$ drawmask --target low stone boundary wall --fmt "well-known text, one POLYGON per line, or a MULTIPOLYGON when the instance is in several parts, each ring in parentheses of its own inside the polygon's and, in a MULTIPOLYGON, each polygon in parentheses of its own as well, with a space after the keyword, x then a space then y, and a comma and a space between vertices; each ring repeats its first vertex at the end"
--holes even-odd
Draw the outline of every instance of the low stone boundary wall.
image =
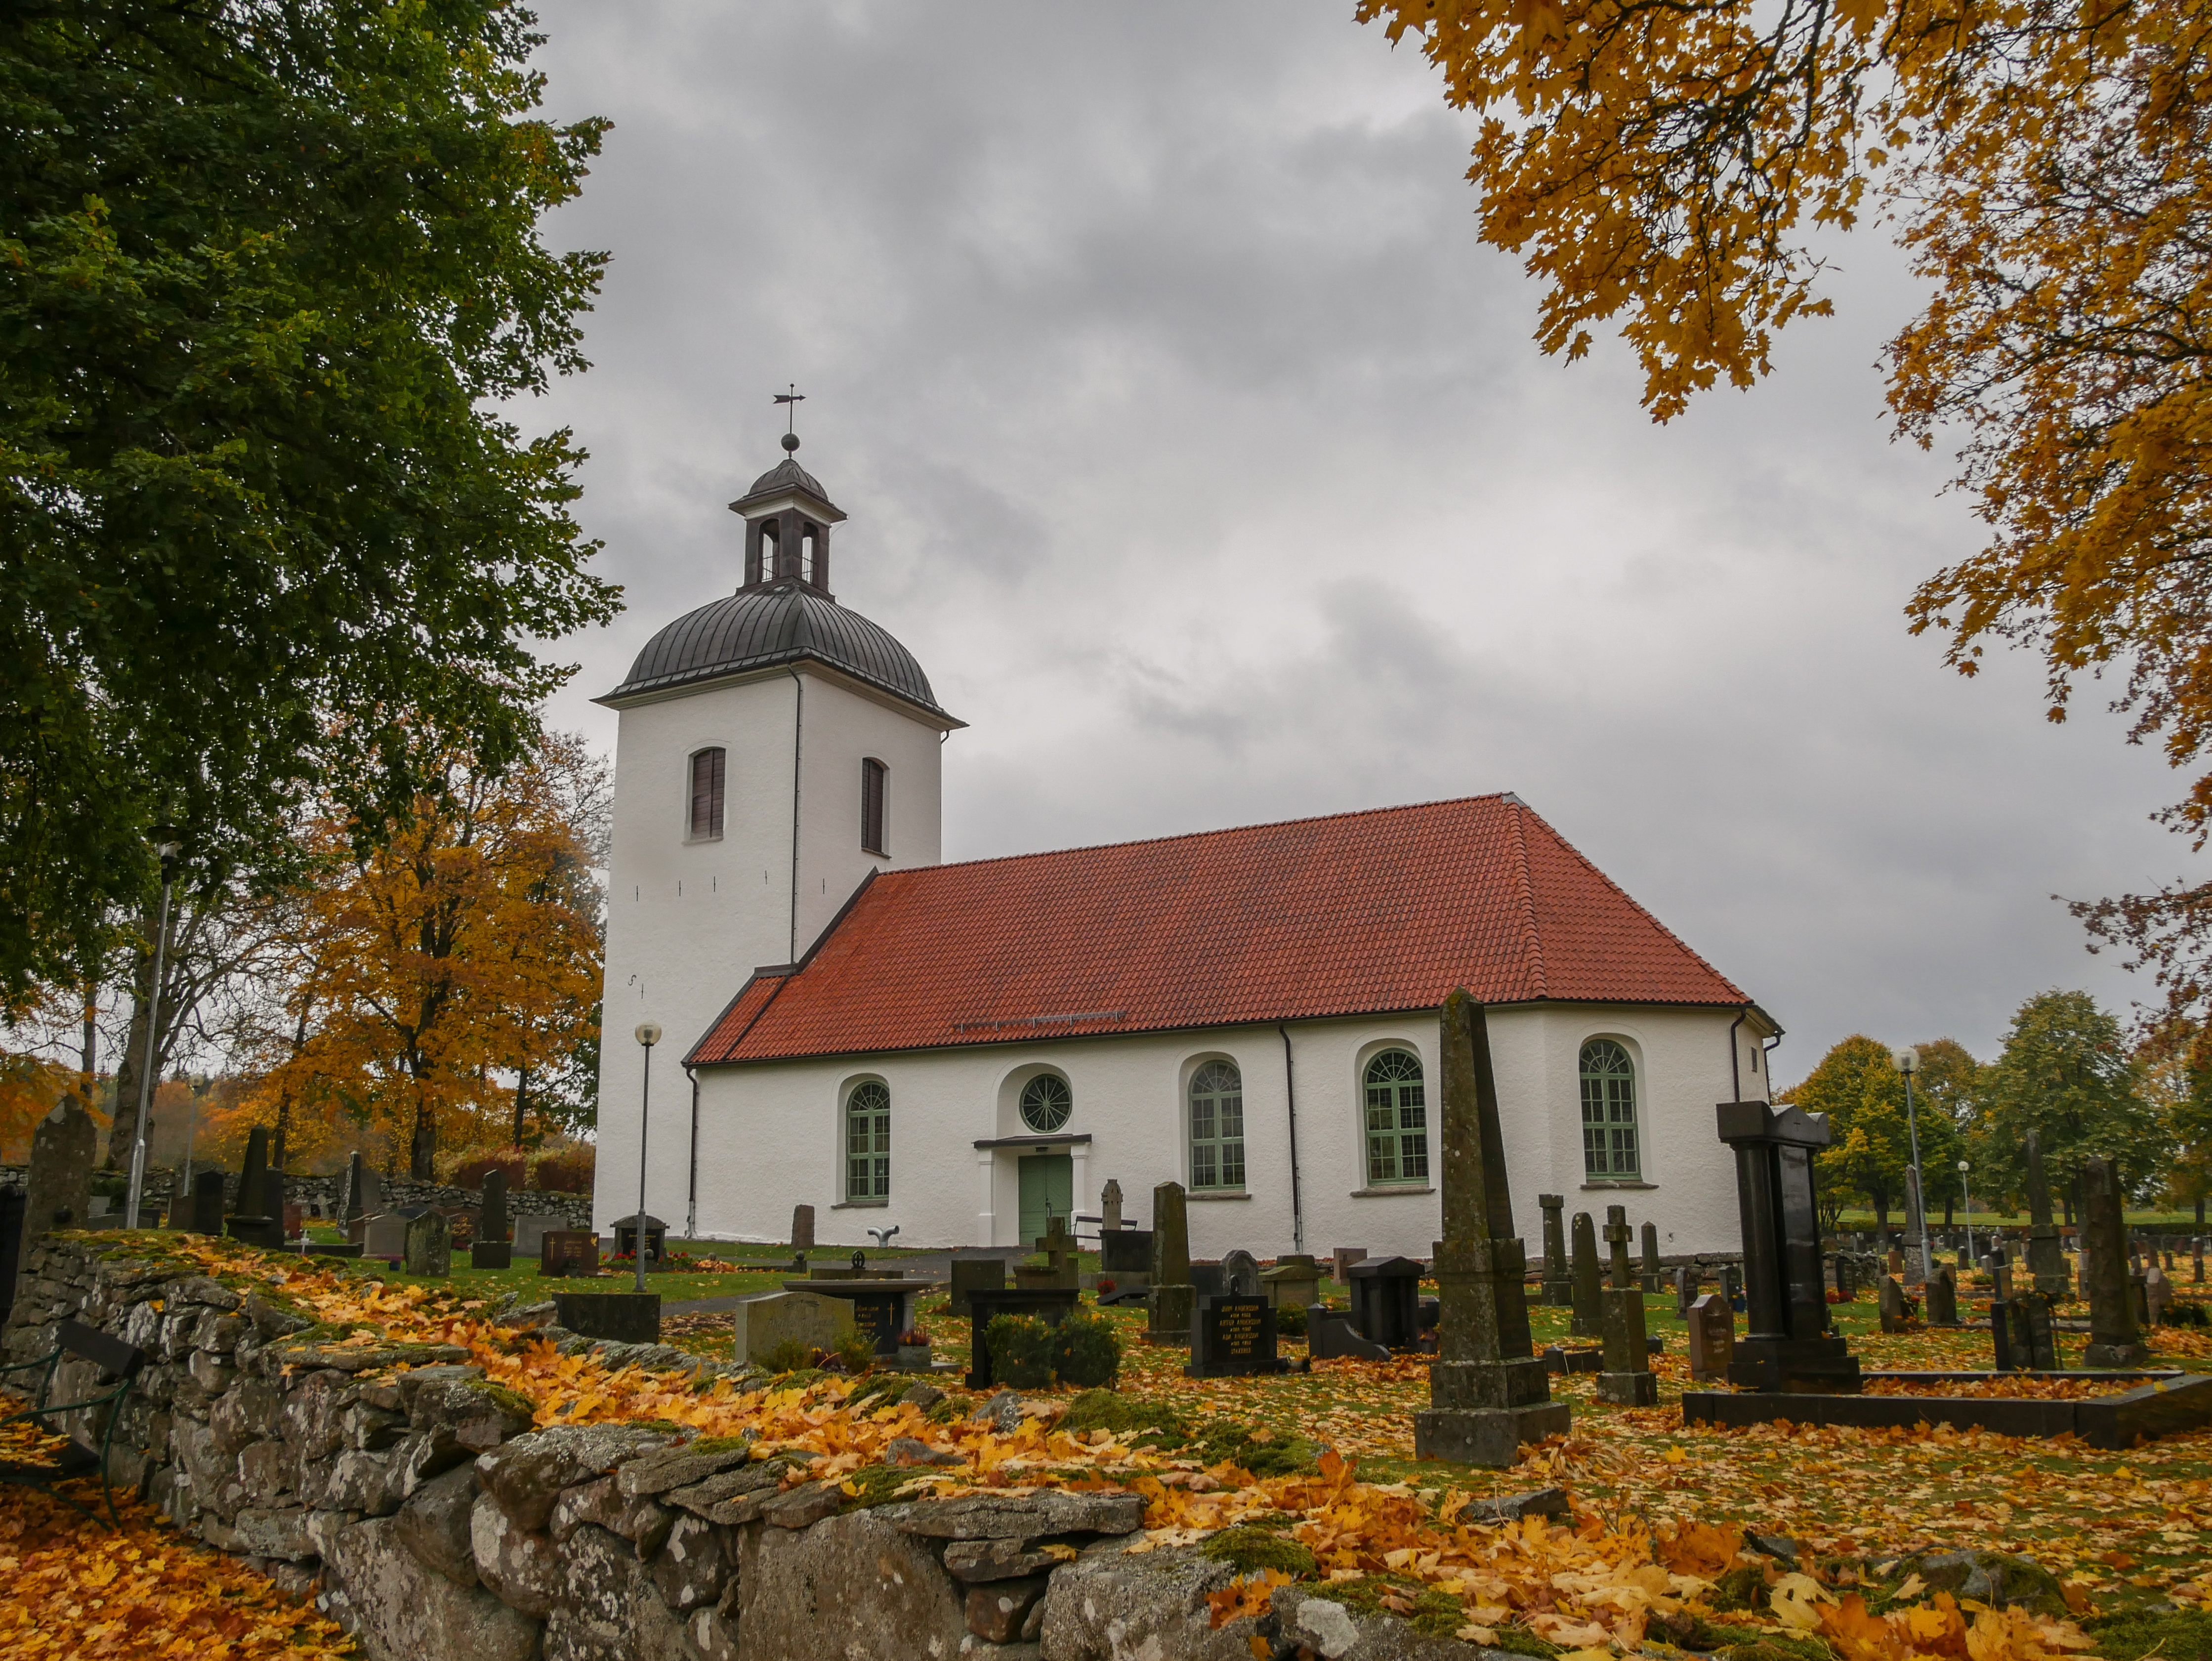
MULTIPOLYGON (((322 1346, 301 1317, 209 1278, 105 1256, 94 1245, 59 1236, 33 1245, 3 1345, 11 1360, 46 1353, 57 1321, 73 1317, 123 1337, 154 1357, 118 1429, 112 1470, 187 1532, 249 1560, 343 1623, 374 1661, 873 1661, 998 1657, 1011 1661, 1242 1661, 1261 1646, 1275 1655, 1432 1661, 1492 1653, 1352 1613, 1297 1586, 1278 1588, 1270 1614, 1213 1628, 1206 1599, 1233 1572, 1184 1548, 1136 1552, 1144 1499, 1112 1489, 996 1493, 854 1509, 836 1480, 782 1484, 811 1455, 756 1460, 736 1438, 702 1441, 662 1424, 533 1427, 528 1402, 491 1383, 453 1346, 322 1346)), ((607 1346, 556 1332, 563 1349, 760 1383, 734 1364, 700 1360, 666 1346, 607 1346)), ((83 1364, 68 1363, 61 1388, 89 1383, 83 1364)))

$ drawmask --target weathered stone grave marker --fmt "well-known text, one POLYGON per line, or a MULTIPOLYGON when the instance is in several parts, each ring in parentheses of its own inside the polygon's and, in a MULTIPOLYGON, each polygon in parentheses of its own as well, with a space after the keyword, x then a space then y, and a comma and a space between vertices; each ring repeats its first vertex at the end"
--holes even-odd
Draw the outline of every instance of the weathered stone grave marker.
POLYGON ((1542 1302, 1548 1306, 1567 1307, 1572 1300, 1572 1276, 1567 1253, 1564 1220, 1564 1196, 1544 1194, 1538 1196, 1540 1214, 1543 1259, 1541 1286, 1542 1302))
POLYGON ((1101 1235, 1119 1232, 1123 1228, 1123 1194, 1117 1179, 1109 1178, 1101 1192, 1101 1235))
POLYGON ((1310 1254, 1292 1253, 1282 1255, 1273 1265, 1260 1273, 1261 1288, 1273 1307, 1310 1306, 1317 1301, 1320 1275, 1319 1266, 1310 1254))
POLYGON ((1879 1314, 1881 1331, 1886 1334, 1899 1334, 1909 1330, 1911 1323, 1904 1287, 1897 1275, 1883 1276, 1879 1286, 1879 1314))
POLYGON ((2053 1225, 2051 1201, 2040 1150, 2039 1133, 2031 1129, 2025 1135, 2026 1180, 2032 1218, 2025 1258, 2036 1290, 2063 1300, 2072 1296, 2071 1278, 2057 1228, 2053 1225))
POLYGON ((1641 1227, 1643 1271, 1642 1288, 1648 1296, 1657 1296, 1662 1288, 1663 1268, 1660 1249, 1659 1237, 1656 1224, 1647 1221, 1641 1227))
POLYGON ((1102 1299, 1109 1296, 1115 1303, 1142 1296, 1150 1290, 1154 1246, 1153 1231, 1126 1228, 1102 1233, 1100 1239, 1100 1266, 1098 1274, 1102 1299), (1112 1293, 1105 1293, 1103 1282, 1112 1281, 1112 1293))
POLYGON ((1240 1248, 1231 1250, 1221 1260, 1225 1291, 1234 1296, 1249 1298, 1260 1295, 1259 1263, 1251 1252, 1240 1248))
POLYGON ((192 1196, 190 1224, 191 1232, 204 1235, 220 1236, 223 1231, 223 1221, 226 1179, 220 1169, 196 1172, 192 1196))
POLYGON ((97 1126, 74 1095, 64 1096, 39 1123, 33 1134, 31 1156, 26 1177, 24 1241, 56 1231, 85 1227, 89 1215, 91 1177, 97 1150, 97 1126))
POLYGON ((2084 1275, 2090 1306, 2091 1341, 2085 1351, 2084 1365, 2092 1368, 2131 1369, 2144 1366, 2150 1358, 2136 1320, 2127 1266, 2122 1189, 2116 1167, 2109 1158, 2093 1156, 2082 1160, 2081 1180, 2083 1200, 2082 1238, 2093 1249, 2084 1275))
POLYGON ((1186 1192, 1180 1183, 1171 1181, 1155 1185, 1152 1212, 1153 1257, 1152 1283, 1148 1293, 1148 1323, 1145 1340, 1151 1344, 1188 1347, 1197 1293, 1191 1282, 1186 1192))
POLYGON ((1415 1455, 1502 1469, 1516 1463, 1522 1445, 1569 1432, 1570 1405, 1551 1401, 1545 1364, 1534 1354, 1524 1286, 1527 1251, 1515 1232, 1496 1087, 1483 1009, 1462 988, 1449 994, 1440 1016, 1442 1238, 1435 1244, 1435 1270, 1441 1291, 1437 1358, 1431 1366, 1431 1406, 1415 1415, 1415 1455))
POLYGON ((793 1208, 791 1226, 791 1243, 795 1254, 802 1255, 815 1249, 815 1208, 810 1204, 796 1204, 793 1208))
POLYGON ((514 1256, 533 1257, 542 1256, 544 1237, 550 1231, 568 1229, 571 1225, 563 1214, 550 1213, 519 1213, 514 1216, 512 1250, 514 1256))
POLYGON ((1601 1335, 1601 1278, 1594 1221, 1588 1213, 1577 1213, 1572 1220, 1571 1336, 1588 1338, 1601 1335))
POLYGON ((446 1218, 434 1210, 426 1210, 406 1223, 403 1266, 405 1273, 416 1276, 441 1277, 450 1273, 451 1228, 446 1218))
POLYGON ((738 1305, 732 1316, 735 1359, 764 1366, 779 1347, 793 1342, 809 1350, 830 1350, 855 1327, 853 1302, 805 1291, 783 1291, 750 1298, 738 1305))
POLYGON ((1349 1270, 1352 1265, 1364 1259, 1368 1255, 1367 1248, 1340 1246, 1334 1249, 1332 1256, 1333 1267, 1332 1277, 1338 1284, 1349 1286, 1349 1270))
POLYGON ((482 1186, 482 1203, 471 1248, 471 1265, 476 1269, 504 1270, 512 1267, 512 1249, 507 1239, 507 1178, 503 1171, 495 1169, 486 1175, 482 1186))
POLYGON ((592 1277, 599 1274, 599 1240, 594 1230, 557 1229, 545 1231, 540 1240, 539 1270, 540 1276, 568 1277, 592 1277))
POLYGON ((1734 1360, 1735 1337, 1735 1313, 1725 1298, 1717 1293, 1705 1293, 1694 1299, 1688 1318, 1688 1345, 1692 1378, 1705 1381, 1727 1381, 1734 1360))
POLYGON ((955 1257, 950 1262, 951 1314, 957 1318, 968 1318, 971 1316, 970 1294, 975 1291, 994 1292, 1006 1288, 1005 1262, 998 1256, 955 1257))
POLYGON ((1956 1271, 1951 1264, 1941 1263, 1925 1287, 1923 1306, 1927 1323, 1932 1327, 1955 1328, 1960 1325, 1956 1293, 1956 1271))

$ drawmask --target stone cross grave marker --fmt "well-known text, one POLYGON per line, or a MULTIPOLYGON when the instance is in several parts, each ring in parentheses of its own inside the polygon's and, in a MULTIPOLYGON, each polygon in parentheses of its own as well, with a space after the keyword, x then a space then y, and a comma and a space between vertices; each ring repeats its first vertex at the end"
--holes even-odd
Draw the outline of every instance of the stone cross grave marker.
POLYGON ((969 1294, 975 1291, 994 1292, 1006 1289, 1005 1262, 997 1256, 964 1257, 954 1256, 949 1266, 951 1299, 950 1313, 957 1318, 970 1318, 969 1294))
POLYGON ((1145 1341, 1158 1345, 1188 1347, 1195 1307, 1196 1288, 1191 1284, 1186 1191, 1179 1183, 1170 1181, 1155 1185, 1152 1211, 1153 1258, 1152 1280, 1148 1296, 1148 1323, 1145 1341))
POLYGON ((1232 1293, 1202 1299, 1194 1329, 1193 1358, 1185 1376, 1198 1378, 1281 1372, 1284 1366, 1278 1356, 1274 1311, 1264 1298, 1232 1293))
POLYGON ((810 1351, 833 1349, 842 1337, 855 1329, 853 1301, 807 1292, 783 1291, 747 1299, 733 1312, 735 1359, 764 1366, 781 1345, 794 1342, 810 1351))
POLYGON ((1649 1295, 1656 1296, 1662 1291, 1663 1270, 1658 1233, 1656 1224, 1647 1221, 1641 1226, 1641 1239, 1643 1262, 1643 1276, 1642 1289, 1649 1295))
POLYGON ((88 1225, 90 1206, 90 1181, 97 1148, 97 1127, 75 1096, 64 1096, 39 1123, 33 1134, 31 1156, 27 1175, 23 1238, 27 1241, 56 1230, 82 1228, 88 1225))
POLYGON ((1635 1281, 1630 1250, 1632 1232, 1626 1220, 1625 1205, 1607 1206, 1603 1235, 1607 1243, 1608 1259, 1608 1284, 1614 1289, 1625 1289, 1633 1285, 1635 1281))
POLYGON ((1564 1221, 1564 1196, 1546 1194, 1539 1196, 1544 1256, 1541 1284, 1541 1302, 1549 1306, 1566 1306, 1571 1303, 1571 1272, 1568 1260, 1564 1221))
POLYGON ((1603 1366, 1595 1386, 1600 1398, 1620 1405, 1642 1407, 1656 1405, 1658 1400, 1657 1379, 1650 1371, 1644 1295, 1640 1287, 1630 1286, 1608 1288, 1603 1293, 1602 1317, 1603 1366))
POLYGON ((1545 1363, 1534 1354, 1525 1291, 1526 1250, 1515 1228, 1498 1095, 1484 1010, 1462 988, 1449 994, 1439 1016, 1441 1237, 1434 1245, 1434 1267, 1440 1290, 1437 1359, 1431 1366, 1431 1406, 1415 1415, 1415 1456, 1504 1469, 1517 1463, 1522 1445, 1569 1432, 1570 1404, 1551 1401, 1545 1363))
POLYGON ((444 1276, 450 1272, 451 1237, 449 1222, 435 1210, 427 1210, 406 1223, 403 1268, 408 1275, 429 1277, 444 1276))
POLYGON ((1702 1381, 1727 1381, 1734 1360, 1735 1334, 1735 1313, 1724 1297, 1716 1293, 1699 1295, 1692 1305, 1688 1323, 1688 1348, 1692 1378, 1702 1381))
POLYGON ((2091 1341, 2085 1351, 2084 1364, 2088 1368, 2128 1369, 2143 1367, 2150 1358, 2138 1326, 2130 1285, 2123 1208, 2124 1197, 2117 1169, 2110 1159, 2093 1156, 2083 1159, 2081 1177, 2083 1199, 2082 1238, 2091 1254, 2083 1273, 2090 1306, 2091 1341))
POLYGON ((512 1248, 508 1242, 508 1224, 507 1198, 507 1179, 504 1171, 495 1169, 485 1175, 482 1189, 482 1201, 478 1220, 471 1247, 471 1266, 477 1269, 503 1270, 512 1267, 512 1248))
POLYGON ((1079 1281, 1075 1241, 1067 1231, 1067 1219, 1055 1213, 1048 1217, 1045 1234, 1035 1241, 1033 1249, 1047 1256, 1046 1272, 1049 1278, 1039 1283, 1062 1287, 1075 1287, 1079 1281))
POLYGON ((1601 1336, 1601 1275, 1594 1222, 1589 1213, 1577 1213, 1571 1224, 1571 1307, 1570 1335, 1576 1337, 1589 1338, 1601 1336))
POLYGON ((1731 1382, 1759 1390, 1855 1394, 1860 1388, 1859 1363, 1843 1338, 1831 1329, 1821 1258, 1814 1158, 1832 1139, 1826 1118, 1796 1108, 1751 1101, 1720 1104, 1717 1108, 1717 1134, 1735 1154, 1743 1243, 1743 1292, 1747 1329, 1732 1366, 1731 1382))
POLYGON ((1101 1192, 1101 1235, 1120 1231, 1123 1226, 1122 1211, 1123 1194, 1117 1179, 1109 1178, 1101 1192))
POLYGON ((795 1254, 804 1254, 815 1249, 815 1220, 814 1208, 810 1204, 797 1204, 793 1208, 791 1226, 791 1242, 795 1254))

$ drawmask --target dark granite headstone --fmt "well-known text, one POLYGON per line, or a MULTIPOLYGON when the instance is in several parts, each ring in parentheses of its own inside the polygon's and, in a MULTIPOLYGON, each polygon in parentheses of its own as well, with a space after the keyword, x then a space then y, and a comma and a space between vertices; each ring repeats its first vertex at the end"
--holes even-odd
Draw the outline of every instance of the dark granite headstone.
POLYGON ((1224 1295, 1230 1291, 1225 1269, 1221 1262, 1214 1261, 1194 1261, 1189 1266, 1189 1279, 1198 1298, 1224 1295))
POLYGON ((1126 1228, 1101 1233, 1100 1239, 1100 1275, 1120 1278, 1135 1275, 1149 1278, 1152 1263, 1153 1238, 1152 1230, 1126 1228))
POLYGON ((1734 1361, 1735 1339, 1735 1314, 1725 1298, 1715 1293, 1697 1297, 1690 1311, 1688 1341, 1691 1376, 1693 1379, 1726 1381, 1734 1361))
POLYGON ((1364 1337, 1348 1311, 1317 1306, 1308 1311, 1308 1345, 1310 1355, 1316 1360, 1352 1358, 1379 1361, 1391 1360, 1390 1350, 1364 1337))
POLYGON ((1193 1358, 1185 1376, 1196 1378, 1283 1372, 1284 1366, 1278 1356, 1274 1311, 1265 1299, 1256 1295, 1225 1294, 1201 1298, 1194 1329, 1193 1358))
POLYGON ((2053 1224, 2051 1202, 2037 1132, 2031 1129, 2025 1135, 2026 1177, 2031 1219, 2027 1250, 2027 1269, 2033 1277, 2035 1290, 2063 1299, 2072 1295, 2071 1278, 2058 1229, 2053 1224))
POLYGON ((1696 1272, 1686 1265, 1678 1267, 1674 1272, 1674 1287, 1677 1318, 1686 1321, 1692 1306, 1698 1294, 1698 1280, 1696 1272))
POLYGON ((193 1232, 219 1237, 222 1232, 226 1179, 221 1170, 208 1170, 195 1174, 190 1226, 193 1232))
POLYGON ((1643 1276, 1642 1289, 1649 1295, 1656 1296, 1662 1291, 1663 1271, 1658 1233, 1656 1224, 1647 1221, 1640 1227, 1643 1262, 1643 1276))
POLYGON ((557 1292, 554 1293, 557 1323, 583 1337, 630 1343, 652 1343, 659 1342, 661 1298, 659 1293, 579 1293, 557 1292))
POLYGON ((512 1248, 508 1242, 509 1229, 507 1199, 507 1178, 503 1171, 495 1169, 486 1174, 482 1189, 482 1202, 471 1247, 471 1267, 477 1269, 505 1270, 512 1267, 512 1248))
POLYGON ((540 1238, 539 1270, 540 1276, 571 1277, 596 1275, 599 1272, 598 1256, 599 1241, 594 1230, 547 1230, 540 1238))
POLYGON ((1557 1195, 1539 1195, 1544 1257, 1541 1281, 1541 1302, 1549 1306, 1567 1306, 1571 1301, 1571 1274, 1568 1260, 1564 1221, 1564 1196, 1557 1195))
POLYGON ((1424 1267, 1416 1261, 1394 1256, 1364 1260, 1351 1268, 1351 1299, 1353 1318, 1363 1335, 1392 1350, 1415 1348, 1419 1335, 1419 1283, 1424 1267))
POLYGON ((1571 1314, 1569 1334, 1574 1337, 1592 1338, 1601 1336, 1601 1278, 1594 1220, 1588 1213, 1577 1213, 1571 1224, 1571 1314))
POLYGON ((2123 1194, 2117 1168, 2109 1158, 2092 1157, 2082 1160, 2083 1242, 2094 1247, 2084 1276, 2090 1308, 2091 1341, 2085 1352, 2084 1365, 2089 1368, 2138 1369, 2150 1359, 2137 1319, 2128 1271, 2123 1194))
POLYGON ((964 1383, 969 1390, 979 1390, 992 1387, 994 1377, 988 1344, 988 1329, 992 1319, 1000 1314, 1035 1317, 1057 1326, 1077 1307, 1080 1294, 1075 1288, 1006 1288, 995 1291, 972 1290, 971 1365, 964 1383))
POLYGON ((951 1315, 959 1318, 969 1318, 971 1313, 969 1301, 970 1293, 998 1291, 1006 1287, 1005 1262, 997 1256, 963 1258, 956 1256, 950 1263, 951 1315))
POLYGON ((810 1204, 794 1205, 791 1226, 791 1242, 795 1255, 802 1255, 816 1248, 814 1208, 810 1204))
POLYGON ((1949 1263, 1940 1264, 1925 1287, 1923 1308, 1928 1323, 1930 1327, 1954 1328, 1960 1325, 1957 1305, 1955 1270, 1949 1263))
POLYGON ((1861 1387, 1859 1363, 1843 1338, 1831 1330, 1822 1269, 1814 1157, 1831 1141, 1826 1116, 1754 1101, 1722 1104, 1717 1109, 1719 1136, 1735 1153, 1747 1331, 1738 1342, 1729 1379, 1753 1389, 1818 1393, 1856 1393, 1861 1387))
POLYGON ((1636 1284, 1630 1248, 1633 1232, 1627 1221, 1625 1206, 1613 1205, 1607 1208, 1603 1237, 1607 1244, 1609 1286, 1615 1289, 1625 1289, 1636 1284))
MULTIPOLYGON (((661 1220, 647 1213, 642 1218, 645 1265, 649 1273, 665 1268, 666 1246, 665 1243, 666 1226, 661 1220)), ((639 1213, 616 1220, 612 1226, 615 1244, 614 1255, 618 1257, 633 1256, 637 1250, 640 1229, 639 1213)))

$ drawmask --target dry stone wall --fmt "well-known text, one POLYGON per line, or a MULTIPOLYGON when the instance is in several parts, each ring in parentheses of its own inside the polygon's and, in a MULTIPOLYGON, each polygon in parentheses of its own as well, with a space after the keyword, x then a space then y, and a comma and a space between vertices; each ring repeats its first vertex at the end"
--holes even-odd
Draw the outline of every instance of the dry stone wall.
MULTIPOLYGON (((3 1345, 11 1360, 47 1353, 57 1323, 71 1317, 121 1336, 154 1358, 118 1427, 111 1474, 159 1506, 179 1529, 247 1559, 347 1626, 374 1661, 888 1661, 956 1657, 1086 1661, 1249 1657, 1254 1622, 1212 1629, 1206 1599, 1232 1573, 1183 1548, 1133 1553, 1146 1502, 1122 1491, 1038 1491, 854 1508, 837 1481, 803 1481, 808 1455, 755 1459, 741 1438, 704 1440, 663 1424, 533 1427, 530 1403, 491 1382, 453 1346, 327 1344, 301 1316, 216 1279, 104 1255, 99 1244, 63 1236, 33 1245, 3 1345)), ((1277 1657, 1368 1661, 1481 1654, 1286 1587, 1256 1629, 1277 1657)), ((761 1384, 749 1370, 662 1347, 599 1344, 548 1328, 563 1349, 761 1384)), ((87 1364, 69 1363, 58 1384, 67 1391, 92 1382, 87 1364)), ((79 1423, 72 1430, 96 1442, 101 1426, 79 1423)))

